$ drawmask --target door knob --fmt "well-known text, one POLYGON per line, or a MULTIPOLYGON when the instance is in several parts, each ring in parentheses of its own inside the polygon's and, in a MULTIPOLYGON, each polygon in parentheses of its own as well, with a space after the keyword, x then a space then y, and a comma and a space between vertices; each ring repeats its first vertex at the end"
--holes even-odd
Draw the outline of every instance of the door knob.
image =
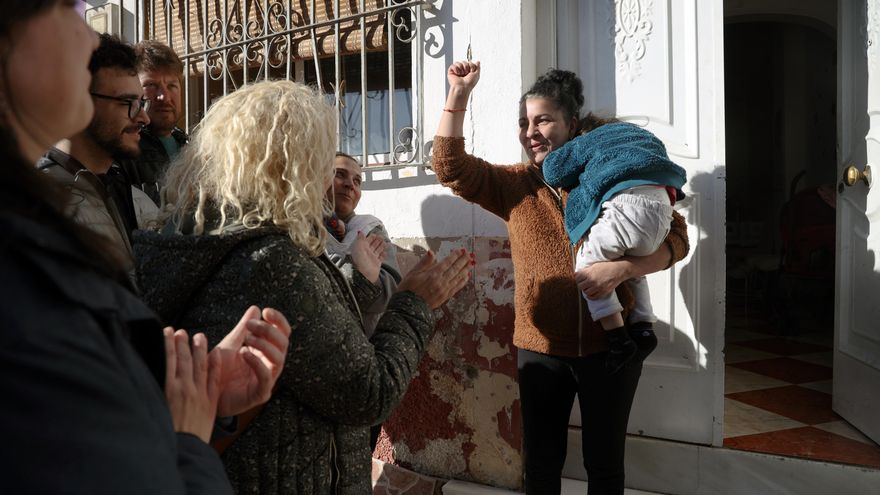
POLYGON ((870 187, 872 179, 870 166, 866 165, 863 171, 859 171, 855 166, 850 166, 845 169, 843 179, 844 184, 851 187, 861 180, 866 186, 870 187))

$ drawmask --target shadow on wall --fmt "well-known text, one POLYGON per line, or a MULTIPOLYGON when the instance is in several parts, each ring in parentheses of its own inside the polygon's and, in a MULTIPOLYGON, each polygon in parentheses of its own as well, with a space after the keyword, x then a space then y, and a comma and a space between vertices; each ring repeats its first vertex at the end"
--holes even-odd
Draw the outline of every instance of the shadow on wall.
MULTIPOLYGON (((725 176, 725 168, 717 167, 711 172, 699 173, 688 178, 687 187, 689 197, 682 201, 681 208, 687 210, 685 216, 689 226, 688 232, 691 251, 687 263, 679 265, 680 274, 678 283, 687 311, 687 316, 693 323, 694 335, 682 335, 686 338, 675 339, 673 355, 694 356, 698 364, 705 367, 709 357, 709 350, 699 344, 703 332, 713 332, 715 328, 701 328, 700 311, 699 304, 710 305, 724 301, 705 301, 707 297, 714 298, 714 287, 701 287, 700 270, 715 270, 715 263, 706 263, 704 257, 715 259, 722 254, 711 252, 720 232, 715 232, 716 224, 713 220, 714 211, 705 211, 705 205, 713 205, 713 208, 724 208, 724 197, 719 195, 725 176)), ((724 271, 719 275, 722 279, 716 282, 723 283, 724 271)), ((723 339, 723 332, 714 338, 723 339)))
MULTIPOLYGON (((697 307, 703 297, 711 297, 712 291, 696 284, 691 279, 700 273, 697 265, 708 252, 704 253, 704 249, 712 250, 714 235, 711 213, 697 209, 704 198, 714 199, 719 182, 723 180, 723 168, 719 167, 710 173, 700 173, 688 178, 688 197, 676 206, 688 223, 689 242, 692 250, 684 260, 678 262, 672 269, 679 271, 678 286, 684 303, 686 314, 675 314, 674 306, 665 312, 659 296, 665 293, 669 295, 672 304, 678 307, 675 294, 668 294, 674 287, 669 284, 665 271, 649 277, 653 306, 659 317, 654 326, 660 345, 646 360, 630 416, 628 434, 659 437, 670 430, 687 431, 693 429, 693 417, 671 413, 675 408, 658 408, 659 404, 680 402, 684 396, 693 395, 685 392, 680 396, 677 389, 681 385, 666 374, 653 373, 651 368, 674 369, 690 368, 692 364, 704 368, 716 357, 711 355, 712 350, 701 344, 704 333, 715 331, 709 328, 700 328, 699 311, 697 307), (693 322, 693 332, 689 330, 688 320, 693 322)), ((583 441, 574 429, 569 436, 570 445, 563 473, 567 477, 586 480, 581 449, 583 441)), ((581 426, 581 404, 576 399, 570 418, 570 426, 581 426)), ((712 305, 707 300, 703 305, 712 305)))
MULTIPOLYGON (((478 207, 456 196, 446 195, 431 195, 424 198, 419 206, 421 215, 422 236, 416 239, 399 239, 395 244, 398 251, 398 260, 402 275, 406 274, 428 250, 432 250, 439 261, 456 248, 464 248, 474 252, 473 220, 475 215, 474 209, 478 207)), ((409 205, 400 205, 401 208, 409 208, 409 205)))
MULTIPOLYGON (((432 185, 437 183, 436 177, 427 165, 416 164, 418 165, 405 166, 398 168, 374 170, 370 167, 362 168, 363 176, 362 191, 378 190, 389 190, 415 186, 432 185)), ((426 157, 430 157, 432 141, 425 143, 426 149, 426 157)))
POLYGON ((440 258, 449 251, 439 240, 447 237, 466 238, 468 243, 464 247, 473 251, 475 209, 479 207, 456 196, 446 195, 429 195, 420 204, 422 230, 424 238, 429 240, 429 245, 440 258))
POLYGON ((460 20, 452 16, 452 8, 453 0, 436 0, 423 7, 425 35, 424 41, 425 45, 425 54, 434 59, 445 58, 445 68, 452 64, 453 31, 451 26, 460 20))

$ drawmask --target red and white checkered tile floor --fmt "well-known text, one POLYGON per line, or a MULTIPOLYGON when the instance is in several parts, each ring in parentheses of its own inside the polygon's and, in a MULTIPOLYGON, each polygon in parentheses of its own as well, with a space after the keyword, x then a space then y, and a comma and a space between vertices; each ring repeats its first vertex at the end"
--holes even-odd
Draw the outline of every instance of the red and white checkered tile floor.
POLYGON ((823 331, 809 331, 795 337, 779 337, 775 328, 759 319, 731 316, 729 311, 726 333, 724 446, 730 448, 880 468, 880 447, 831 410, 833 332, 830 328, 823 331))

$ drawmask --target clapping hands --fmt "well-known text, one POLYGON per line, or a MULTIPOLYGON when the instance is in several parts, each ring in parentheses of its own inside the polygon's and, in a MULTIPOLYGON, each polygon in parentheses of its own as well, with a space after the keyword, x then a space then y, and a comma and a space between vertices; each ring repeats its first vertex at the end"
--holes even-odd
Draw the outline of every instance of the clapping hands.
POLYGON ((194 434, 205 441, 209 441, 216 415, 229 416, 236 415, 267 401, 284 365, 291 329, 285 317, 279 312, 269 307, 261 311, 257 306, 248 309, 235 327, 211 352, 207 353, 207 340, 203 334, 195 334, 191 347, 186 330, 164 329, 166 357, 166 374, 165 393, 176 431, 194 434))
POLYGON ((358 232, 357 237, 351 246, 350 254, 354 267, 366 278, 374 284, 378 282, 381 266, 385 259, 385 242, 383 238, 374 234, 364 236, 363 232, 358 232))
POLYGON ((417 264, 403 279, 398 286, 398 291, 410 290, 425 300, 432 309, 436 309, 465 286, 470 277, 470 269, 475 265, 474 253, 468 253, 464 248, 454 251, 438 263, 433 252, 429 251, 421 258, 417 264))

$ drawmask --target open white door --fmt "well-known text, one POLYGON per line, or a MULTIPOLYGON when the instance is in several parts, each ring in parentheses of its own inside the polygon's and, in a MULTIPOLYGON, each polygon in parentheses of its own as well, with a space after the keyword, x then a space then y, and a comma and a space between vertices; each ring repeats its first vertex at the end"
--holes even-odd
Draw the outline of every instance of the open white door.
MULTIPOLYGON (((723 85, 723 0, 592 0, 588 1, 560 0, 557 4, 557 59, 560 67, 576 71, 585 82, 586 107, 600 114, 613 115, 644 125, 664 141, 672 159, 687 169, 689 181, 685 188, 689 198, 681 203, 679 211, 688 219, 691 250, 689 257, 672 269, 649 276, 653 304, 659 320, 655 326, 661 345, 647 360, 629 424, 631 433, 695 443, 720 445, 722 440, 723 402, 723 340, 725 273, 724 247, 725 243, 724 212, 725 199, 723 85)), ((576 402, 571 425, 579 425, 580 417, 576 402)))
MULTIPOLYGON (((833 409, 874 441, 880 442, 880 190, 858 179, 852 186, 842 177, 850 166, 853 172, 862 172, 868 168, 876 175, 880 172, 880 0, 840 0, 839 5, 838 50, 839 84, 838 97, 839 119, 838 128, 840 184, 838 188, 837 215, 837 277, 833 388, 833 409)), ((853 174, 853 179, 861 178, 853 174)))

